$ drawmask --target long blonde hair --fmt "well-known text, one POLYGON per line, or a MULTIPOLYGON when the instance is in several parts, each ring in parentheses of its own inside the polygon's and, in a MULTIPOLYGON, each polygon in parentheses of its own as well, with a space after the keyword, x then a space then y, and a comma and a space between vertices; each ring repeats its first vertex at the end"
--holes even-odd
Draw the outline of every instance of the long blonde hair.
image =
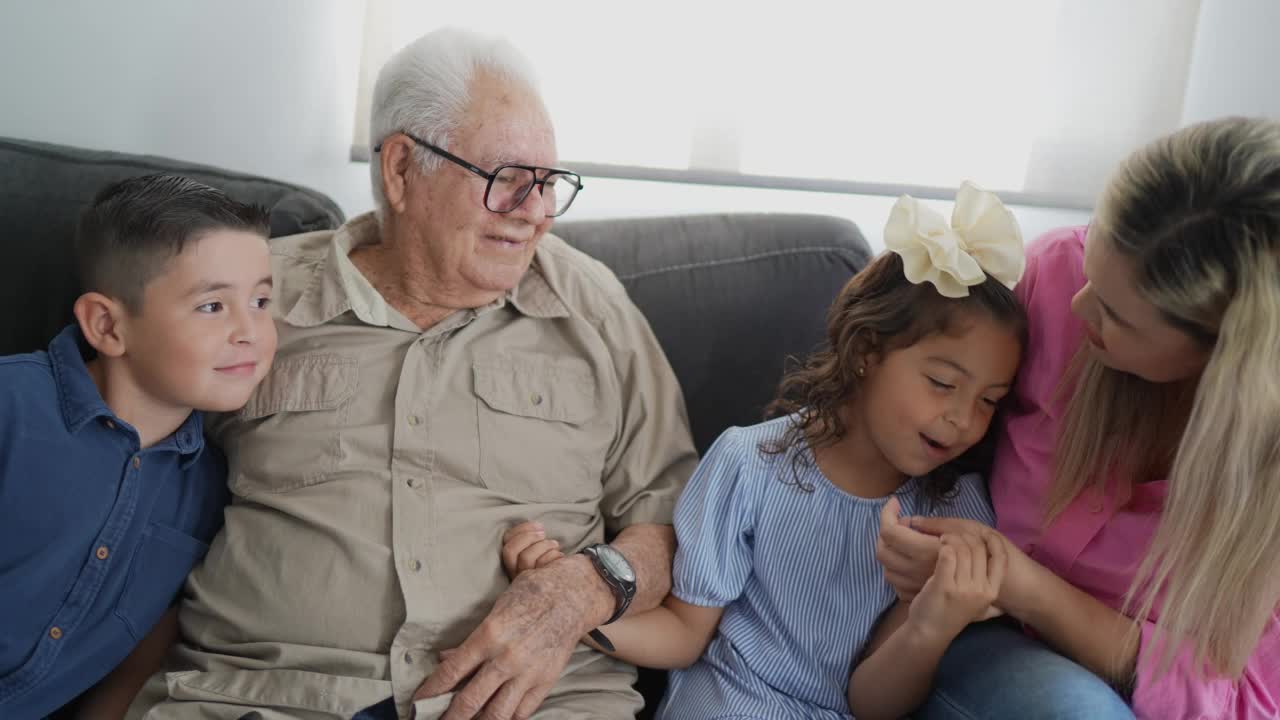
POLYGON ((1126 612, 1143 619, 1150 617, 1158 591, 1164 591, 1156 641, 1143 652, 1162 651, 1159 672, 1167 670, 1175 652, 1186 645, 1194 650, 1197 666, 1238 678, 1280 599, 1280 351, 1280 121, 1230 118, 1192 126, 1153 142, 1124 161, 1110 179, 1091 225, 1089 242, 1106 242, 1133 262, 1138 290, 1173 325, 1204 345, 1210 358, 1193 390, 1178 384, 1153 384, 1106 367, 1082 354, 1068 378, 1075 384, 1056 449, 1054 485, 1048 500, 1047 517, 1050 521, 1090 484, 1100 488, 1109 479, 1130 483, 1152 479, 1168 471, 1168 491, 1157 531, 1126 597, 1126 612))

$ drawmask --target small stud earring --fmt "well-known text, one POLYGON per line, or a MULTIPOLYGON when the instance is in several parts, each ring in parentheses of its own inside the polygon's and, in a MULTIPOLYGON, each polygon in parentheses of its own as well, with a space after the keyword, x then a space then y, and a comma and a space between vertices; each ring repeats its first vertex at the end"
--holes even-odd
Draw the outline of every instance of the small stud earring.
POLYGON ((855 369, 855 373, 859 378, 865 377, 866 373, 865 367, 861 366, 855 369))

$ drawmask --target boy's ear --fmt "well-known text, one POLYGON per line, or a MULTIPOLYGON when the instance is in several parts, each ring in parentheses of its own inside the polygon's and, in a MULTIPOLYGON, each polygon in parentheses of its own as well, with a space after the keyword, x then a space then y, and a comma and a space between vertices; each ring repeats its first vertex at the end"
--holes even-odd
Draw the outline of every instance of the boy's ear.
POLYGON ((124 354, 126 346, 124 337, 123 326, 126 314, 123 304, 103 294, 96 292, 88 292, 78 298, 73 307, 75 317, 86 340, 100 355, 110 357, 119 357, 124 354))

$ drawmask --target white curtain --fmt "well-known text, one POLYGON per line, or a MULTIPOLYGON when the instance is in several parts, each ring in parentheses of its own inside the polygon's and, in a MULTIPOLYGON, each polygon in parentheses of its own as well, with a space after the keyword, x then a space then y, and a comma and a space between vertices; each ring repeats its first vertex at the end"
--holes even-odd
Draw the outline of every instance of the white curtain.
POLYGON ((368 158, 368 100, 378 69, 395 50, 434 27, 453 25, 506 35, 532 59, 555 122, 561 164, 591 174, 888 194, 909 191, 948 199, 965 178, 1022 203, 1087 208, 1111 168, 1129 149, 1179 126, 1200 0, 858 0, 777 0, 761 3, 692 0, 515 2, 504 0, 368 0, 353 157, 368 158))

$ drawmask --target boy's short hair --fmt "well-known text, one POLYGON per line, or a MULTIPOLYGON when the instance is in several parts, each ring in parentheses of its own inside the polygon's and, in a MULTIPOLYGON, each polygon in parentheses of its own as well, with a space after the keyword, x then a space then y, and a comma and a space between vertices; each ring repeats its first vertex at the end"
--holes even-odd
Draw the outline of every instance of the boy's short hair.
POLYGON ((182 176, 154 174, 124 179, 103 188, 80 217, 75 238, 76 259, 82 292, 98 292, 121 301, 130 313, 140 314, 146 285, 163 272, 168 263, 182 252, 186 245, 208 231, 224 229, 253 232, 266 238, 269 234, 268 212, 261 207, 235 201, 222 191, 182 176))

